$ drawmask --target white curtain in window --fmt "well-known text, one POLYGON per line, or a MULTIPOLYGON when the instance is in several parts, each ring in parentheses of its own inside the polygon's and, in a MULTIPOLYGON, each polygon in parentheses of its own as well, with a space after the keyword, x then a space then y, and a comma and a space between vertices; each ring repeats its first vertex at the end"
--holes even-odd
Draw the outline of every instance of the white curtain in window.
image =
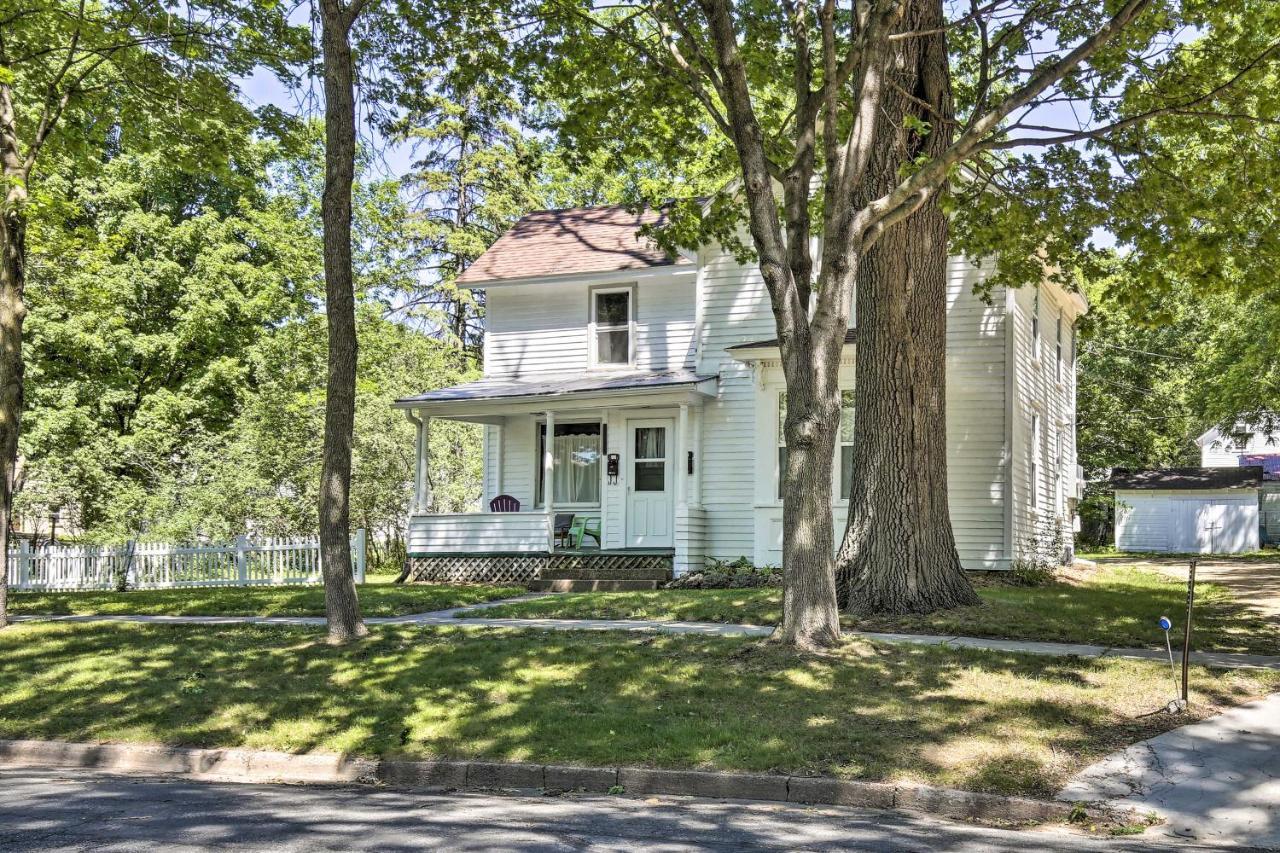
POLYGON ((554 467, 554 500, 558 503, 599 503, 601 435, 556 435, 553 445, 554 467))

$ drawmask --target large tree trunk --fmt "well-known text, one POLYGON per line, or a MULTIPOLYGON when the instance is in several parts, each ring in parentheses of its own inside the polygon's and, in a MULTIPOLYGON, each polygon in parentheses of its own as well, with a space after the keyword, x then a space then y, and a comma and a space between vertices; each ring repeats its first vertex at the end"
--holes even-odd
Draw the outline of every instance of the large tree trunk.
POLYGON ((23 374, 22 333, 26 310, 24 299, 27 182, 30 168, 20 153, 12 88, 7 80, 0 84, 0 173, 3 177, 3 201, 0 207, 0 629, 8 625, 8 559, 13 498, 17 475, 19 433, 23 404, 23 374))
POLYGON ((322 200, 323 244, 328 335, 328 359, 322 477, 319 500, 321 554, 329 642, 344 643, 368 633, 360 614, 351 561, 349 499, 352 463, 357 349, 351 239, 355 144, 354 73, 349 38, 351 21, 340 0, 322 0, 321 8, 324 73, 326 149, 326 177, 322 200))
POLYGON ((788 462, 782 473, 783 515, 783 620, 774 638, 803 651, 829 647, 839 642, 840 630, 833 566, 834 538, 831 517, 831 476, 839 418, 840 395, 838 387, 839 347, 816 347, 811 357, 809 345, 793 344, 786 360, 787 413, 784 428, 788 462))
MULTIPOLYGON (((977 603, 977 596, 960 566, 948 509, 945 400, 947 221, 936 192, 917 212, 882 235, 858 263, 856 291, 856 414, 853 480, 848 521, 837 564, 843 606, 854 613, 916 613, 977 603)), ((953 110, 941 4, 936 0, 912 0, 899 30, 932 33, 898 41, 891 85, 885 89, 878 128, 862 204, 886 192, 900 180, 899 168, 922 154, 933 157, 951 143, 953 110), (930 124, 930 130, 922 135, 899 118, 910 115, 930 124)))
POLYGON ((0 555, 5 555, 0 570, 0 629, 8 625, 8 573, 7 556, 9 552, 13 494, 16 478, 20 422, 23 406, 23 376, 22 329, 26 311, 23 299, 25 221, 20 207, 7 205, 0 219, 0 555))

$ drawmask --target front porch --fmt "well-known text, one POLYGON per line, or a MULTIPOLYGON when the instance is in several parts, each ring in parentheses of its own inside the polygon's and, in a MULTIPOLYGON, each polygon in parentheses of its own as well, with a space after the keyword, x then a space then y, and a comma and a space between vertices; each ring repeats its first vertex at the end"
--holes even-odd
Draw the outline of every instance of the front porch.
POLYGON ((702 402, 715 394, 716 378, 681 372, 631 375, 605 374, 569 380, 486 380, 397 402, 417 428, 414 502, 409 520, 408 564, 411 579, 436 582, 557 583, 561 587, 600 581, 653 585, 702 562, 702 514, 697 456, 702 402), (433 512, 429 435, 433 419, 484 425, 483 495, 479 511, 454 513, 433 512))

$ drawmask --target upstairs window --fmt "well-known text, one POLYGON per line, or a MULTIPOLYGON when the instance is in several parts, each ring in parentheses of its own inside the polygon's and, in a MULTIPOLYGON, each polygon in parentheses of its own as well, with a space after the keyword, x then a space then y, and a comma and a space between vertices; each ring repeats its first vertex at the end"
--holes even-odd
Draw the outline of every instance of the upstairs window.
POLYGON ((1031 320, 1032 340, 1032 357, 1033 361, 1039 361, 1041 355, 1040 314, 1040 292, 1037 285, 1034 295, 1031 320))
POLYGON ((590 335, 591 363, 596 366, 629 366, 633 360, 633 341, 634 301, 632 287, 593 290, 591 297, 590 335))
POLYGON ((1059 315, 1056 322, 1056 379, 1058 383, 1064 382, 1063 342, 1063 317, 1059 315))

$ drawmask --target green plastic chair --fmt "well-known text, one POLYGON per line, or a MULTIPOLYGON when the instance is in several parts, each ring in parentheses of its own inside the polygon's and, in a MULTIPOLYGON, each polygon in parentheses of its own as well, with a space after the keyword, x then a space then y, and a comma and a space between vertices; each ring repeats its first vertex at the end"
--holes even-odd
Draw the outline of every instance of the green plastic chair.
POLYGON ((576 516, 569 530, 569 539, 573 548, 581 548, 584 536, 590 536, 595 540, 596 546, 600 548, 601 540, 600 520, 598 517, 576 516))

